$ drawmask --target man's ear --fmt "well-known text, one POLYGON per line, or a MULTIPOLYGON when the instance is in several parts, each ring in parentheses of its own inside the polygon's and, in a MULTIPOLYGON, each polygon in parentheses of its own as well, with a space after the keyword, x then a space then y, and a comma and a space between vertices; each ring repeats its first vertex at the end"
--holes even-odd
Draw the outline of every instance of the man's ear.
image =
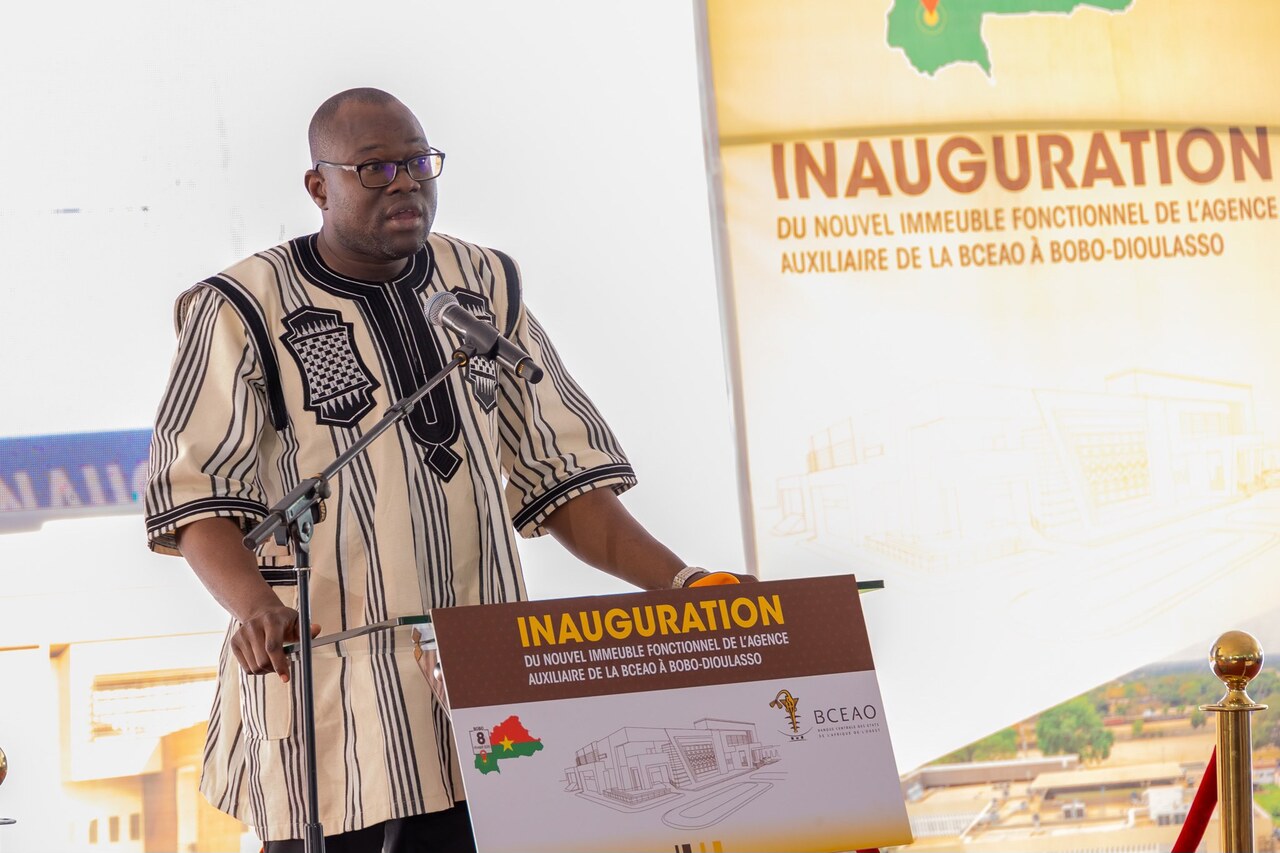
POLYGON ((318 208, 322 210, 327 209, 327 188, 323 176, 315 169, 309 169, 304 176, 304 185, 309 195, 318 208))

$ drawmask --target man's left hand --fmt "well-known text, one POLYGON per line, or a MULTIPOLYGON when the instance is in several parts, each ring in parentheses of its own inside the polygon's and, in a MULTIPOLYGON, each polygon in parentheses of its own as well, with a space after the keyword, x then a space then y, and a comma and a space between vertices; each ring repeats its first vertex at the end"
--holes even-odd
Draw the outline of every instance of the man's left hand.
POLYGON ((759 579, 752 575, 720 571, 703 573, 687 583, 684 587, 702 587, 735 584, 747 582, 755 582, 759 579))

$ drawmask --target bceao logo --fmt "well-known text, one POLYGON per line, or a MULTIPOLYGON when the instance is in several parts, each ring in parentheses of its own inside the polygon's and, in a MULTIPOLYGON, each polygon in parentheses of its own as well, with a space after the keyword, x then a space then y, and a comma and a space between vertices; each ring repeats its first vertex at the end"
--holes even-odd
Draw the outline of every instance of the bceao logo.
POLYGON ((792 741, 802 741, 809 730, 800 731, 798 715, 799 697, 793 695, 786 689, 780 689, 774 699, 769 703, 769 707, 782 710, 786 716, 790 731, 779 731, 785 735, 792 741))
POLYGON ((844 705, 814 709, 813 716, 815 727, 819 738, 834 737, 845 737, 861 734, 866 734, 881 731, 880 710, 874 703, 844 705))

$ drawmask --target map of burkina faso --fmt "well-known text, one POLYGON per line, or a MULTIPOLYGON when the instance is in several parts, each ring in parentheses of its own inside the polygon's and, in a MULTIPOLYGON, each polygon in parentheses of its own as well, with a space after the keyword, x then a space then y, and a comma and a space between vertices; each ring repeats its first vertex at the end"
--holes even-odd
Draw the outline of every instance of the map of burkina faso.
POLYGON ((888 16, 887 41, 890 46, 902 49, 913 67, 926 75, 933 75, 947 65, 964 62, 976 62, 990 77, 992 69, 988 48, 982 36, 983 18, 988 15, 1069 14, 1081 6, 1116 13, 1126 11, 1135 0, 893 0, 888 16))
POLYGON ((500 771, 500 760, 523 757, 528 757, 544 748, 541 740, 533 737, 520 721, 518 716, 512 715, 488 732, 486 747, 477 752, 475 756, 475 766, 483 774, 500 771))

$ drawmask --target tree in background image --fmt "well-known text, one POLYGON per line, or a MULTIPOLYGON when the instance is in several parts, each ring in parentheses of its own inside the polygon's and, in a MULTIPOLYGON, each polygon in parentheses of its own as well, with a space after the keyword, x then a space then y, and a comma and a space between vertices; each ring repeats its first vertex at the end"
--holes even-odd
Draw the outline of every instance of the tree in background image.
POLYGON ((1209 675, 1196 678, 1187 678, 1177 684, 1176 701, 1183 706, 1195 706, 1201 704, 1207 704, 1213 701, 1213 693, 1216 685, 1221 684, 1210 673, 1209 675))
POLYGON ((1132 681, 1125 684, 1125 695, 1129 698, 1139 700, 1144 700, 1148 698, 1151 693, 1151 691, 1147 684, 1141 681, 1132 681))
POLYGON ((1090 693, 1100 711, 1111 712, 1124 705, 1126 701, 1124 686, 1118 682, 1115 682, 1096 689, 1090 693))
POLYGON ((1106 730, 1095 706, 1087 697, 1081 696, 1054 707, 1041 714, 1036 725, 1037 743, 1043 755, 1078 754, 1083 762, 1100 761, 1109 757, 1114 735, 1106 730))
POLYGON ((935 761, 934 764, 949 764, 1008 759, 1016 757, 1017 751, 1017 732, 1011 727, 997 732, 950 753, 935 761))
POLYGON ((1267 709, 1251 713, 1252 737, 1252 743, 1254 750, 1267 746, 1280 746, 1280 716, 1277 712, 1278 705, 1271 704, 1267 709))
POLYGON ((1190 714, 1190 724, 1193 729, 1196 729, 1202 727, 1206 724, 1206 714, 1197 708, 1190 714))
MULTIPOLYGON (((1280 675, 1274 669, 1265 669, 1249 684, 1248 693, 1257 700, 1262 700, 1280 690, 1280 675)), ((1218 693, 1221 693, 1222 686, 1218 684, 1218 693)), ((1212 701, 1216 701, 1216 697, 1212 701)))

